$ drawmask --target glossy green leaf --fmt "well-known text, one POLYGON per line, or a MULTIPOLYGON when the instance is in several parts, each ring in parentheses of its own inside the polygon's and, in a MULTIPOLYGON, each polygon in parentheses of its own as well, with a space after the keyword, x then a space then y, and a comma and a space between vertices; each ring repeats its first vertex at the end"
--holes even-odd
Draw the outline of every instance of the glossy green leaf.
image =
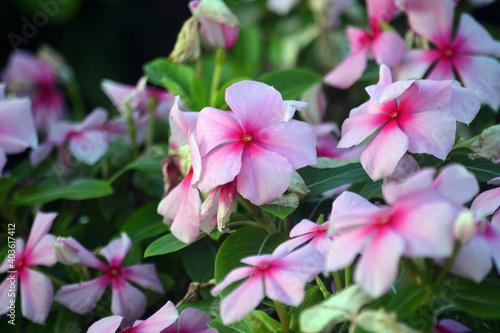
POLYGON ((246 333, 250 332, 255 333, 277 333, 281 332, 281 324, 275 320, 271 318, 265 313, 261 311, 255 310, 249 314, 242 320, 238 322, 231 325, 227 325, 223 324, 221 318, 217 318, 209 323, 208 326, 215 329, 220 333, 246 333))
POLYGON ((429 287, 421 285, 409 285, 403 288, 402 288, 394 295, 386 306, 386 310, 389 312, 396 312, 399 319, 404 320, 408 318, 421 306, 425 304, 428 300, 432 292, 429 287))
POLYGON ((500 319, 500 279, 487 279, 479 284, 477 284, 471 281, 459 279, 457 279, 445 287, 451 293, 447 293, 456 296, 455 303, 457 307, 468 314, 482 318, 496 319, 500 319))
POLYGON ((56 180, 52 178, 45 180, 30 188, 21 191, 14 194, 12 200, 13 203, 19 205, 31 205, 42 204, 62 199, 69 200, 81 200, 92 199, 107 196, 114 192, 107 182, 90 179, 78 179, 64 185, 58 184, 56 180))
MULTIPOLYGON (((188 246, 189 245, 177 239, 173 234, 170 233, 156 240, 151 244, 149 245, 144 254, 144 258, 148 257, 161 255, 178 251, 188 246)), ((201 239, 203 237, 207 235, 205 233, 201 233, 197 240, 201 239)))
POLYGON ((251 77, 255 75, 260 66, 262 42, 262 35, 261 28, 255 25, 240 27, 238 39, 233 48, 229 50, 228 62, 233 65, 236 75, 241 76, 249 76, 251 77))
POLYGON ((130 170, 135 170, 140 171, 146 173, 161 173, 161 164, 162 160, 166 157, 168 153, 167 149, 159 146, 154 146, 156 147, 152 147, 137 159, 129 163, 122 168, 113 175, 108 181, 109 184, 113 183, 115 180, 126 172, 130 170))
POLYGON ((263 76, 258 80, 270 85, 277 89, 282 95, 284 100, 292 100, 297 99, 309 88, 315 84, 323 82, 322 76, 311 70, 303 68, 295 68, 297 69, 283 70, 270 73, 263 76))
POLYGON ((157 213, 158 202, 156 201, 147 204, 141 207, 134 212, 127 221, 120 229, 121 232, 126 232, 130 237, 134 243, 144 239, 157 236, 168 231, 168 227, 163 222, 163 217, 157 213))

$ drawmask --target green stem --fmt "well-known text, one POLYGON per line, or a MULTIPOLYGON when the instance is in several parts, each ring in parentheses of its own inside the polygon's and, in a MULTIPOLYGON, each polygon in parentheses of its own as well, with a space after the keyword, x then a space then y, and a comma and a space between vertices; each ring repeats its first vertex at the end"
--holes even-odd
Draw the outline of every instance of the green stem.
POLYGON ((347 266, 344 271, 345 277, 345 288, 347 288, 350 284, 350 266, 347 266))
POLYGON ((124 104, 124 108, 125 116, 131 141, 133 155, 134 159, 139 156, 139 152, 137 144, 136 136, 135 121, 134 123, 133 111, 128 101, 127 100, 124 104))
POLYGON ((217 91, 219 86, 221 73, 224 60, 225 51, 221 48, 216 49, 215 58, 215 66, 213 75, 212 80, 210 94, 210 106, 214 107, 216 106, 217 98, 217 91))
POLYGON ((326 299, 330 297, 331 295, 327 290, 325 285, 322 280, 318 277, 316 277, 316 282, 319 287, 319 288, 322 293, 324 298, 326 299))
POLYGON ((336 293, 337 293, 343 290, 341 280, 339 275, 338 272, 333 272, 333 276, 336 288, 336 293))
POLYGON ((68 98, 70 100, 72 107, 72 113, 76 116, 76 120, 84 120, 86 112, 85 111, 85 105, 82 97, 80 88, 77 82, 73 79, 65 86, 68 98))
POLYGON ((283 333, 290 333, 290 330, 286 314, 285 309, 281 303, 277 301, 273 300, 274 304, 280 321, 283 329, 283 333))
POLYGON ((405 258, 401 258, 400 263, 405 273, 409 280, 410 284, 416 284, 417 282, 417 273, 411 262, 409 262, 409 260, 405 258))
POLYGON ((433 285, 434 289, 437 290, 446 276, 457 255, 459 250, 461 247, 460 241, 456 241, 452 255, 446 262, 442 269, 441 270, 433 285))
POLYGON ((146 143, 146 150, 153 146, 154 136, 155 119, 157 104, 158 106, 158 102, 156 98, 153 97, 149 99, 149 107, 148 112, 149 110, 148 123, 148 129, 146 143))
POLYGON ((197 59, 196 66, 196 77, 199 79, 203 78, 202 77, 202 61, 201 56, 197 59))

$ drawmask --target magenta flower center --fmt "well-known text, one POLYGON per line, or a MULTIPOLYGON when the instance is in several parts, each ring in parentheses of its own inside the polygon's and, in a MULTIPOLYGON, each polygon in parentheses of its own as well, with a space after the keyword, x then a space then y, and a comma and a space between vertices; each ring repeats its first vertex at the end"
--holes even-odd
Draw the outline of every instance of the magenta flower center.
POLYGON ((398 112, 396 111, 394 111, 390 113, 389 116, 392 120, 393 119, 397 117, 398 116, 398 112))
POLYGON ((453 48, 451 47, 445 47, 441 49, 441 56, 446 59, 452 59, 455 53, 453 48))
POLYGON ((246 143, 248 143, 252 141, 253 139, 252 135, 248 134, 244 134, 242 138, 242 140, 246 143))
POLYGON ((116 278, 120 276, 121 274, 121 269, 118 267, 111 267, 108 271, 108 275, 112 278, 116 278))
POLYGON ((378 222, 380 224, 385 224, 389 222, 390 221, 390 217, 389 216, 385 216, 385 217, 380 218, 378 222))

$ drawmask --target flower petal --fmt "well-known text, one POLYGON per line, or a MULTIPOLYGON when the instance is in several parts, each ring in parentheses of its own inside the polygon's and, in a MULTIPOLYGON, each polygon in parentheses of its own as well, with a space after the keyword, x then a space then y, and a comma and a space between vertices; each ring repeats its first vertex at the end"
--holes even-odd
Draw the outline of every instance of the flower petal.
POLYGON ((175 322, 179 316, 178 310, 172 302, 168 301, 165 305, 147 319, 138 325, 133 327, 133 333, 143 333, 160 332, 175 322))
POLYGON ((264 276, 265 288, 266 295, 271 299, 281 302, 288 305, 297 306, 302 302, 305 296, 305 292, 304 290, 306 282, 302 279, 290 271, 282 272, 270 271, 272 272, 266 272, 264 276))
POLYGON ((348 148, 355 145, 358 145, 375 132, 389 120, 387 114, 383 113, 379 113, 377 114, 364 114, 357 116, 350 117, 343 122, 342 129, 342 135, 341 139, 338 144, 337 148, 348 148))
POLYGON ((122 277, 135 283, 144 288, 152 290, 162 294, 164 293, 164 290, 162 284, 159 279, 157 274, 156 269, 154 264, 140 264, 136 265, 122 268, 121 271, 122 277))
POLYGON ((88 333, 109 333, 116 332, 116 331, 119 327, 122 320, 122 316, 110 316, 101 319, 92 324, 89 328, 87 332, 88 333))
POLYGON ((254 133, 263 129, 269 125, 280 121, 283 115, 283 100, 281 94, 274 88, 266 84, 259 82, 246 80, 235 83, 226 89, 226 102, 235 114, 246 134, 247 133, 254 133))
POLYGON ((479 191, 479 187, 478 182, 474 175, 463 166, 459 164, 450 164, 443 168, 438 175, 434 183, 433 187, 437 189, 443 197, 459 205, 463 205, 471 200, 479 191))
POLYGON ((4 315, 10 311, 9 306, 15 309, 15 303, 17 296, 17 290, 19 287, 18 278, 18 274, 13 273, 9 273, 7 277, 3 281, 0 285, 0 315, 4 315), (11 286, 15 287, 13 292, 11 286))
POLYGON ((330 250, 326 259, 326 271, 331 272, 339 271, 351 264, 362 250, 365 244, 373 232, 370 228, 360 228, 355 230, 344 233, 334 239, 330 250))
POLYGON ((445 111, 449 113, 459 122, 467 124, 471 123, 476 116, 480 108, 483 95, 480 91, 466 88, 462 87, 458 82, 454 81, 452 84, 452 91, 451 95, 450 100, 447 104, 438 109, 445 111))
POLYGON ((371 45, 372 51, 378 64, 384 64, 390 67, 398 65, 402 60, 405 54, 406 49, 404 41, 401 36, 394 32, 388 31, 383 32, 374 39, 371 45))
POLYGON ((476 216, 481 217, 486 217, 494 213, 500 206, 500 188, 496 188, 484 192, 478 195, 474 200, 471 206, 471 210, 473 210, 476 216))
POLYGON ((45 321, 50 311, 53 300, 53 288, 51 280, 42 274, 42 273, 28 269, 24 269, 20 277, 20 286, 21 306, 22 312, 24 317, 36 323, 43 324, 45 321))
POLYGON ((249 313, 258 306, 260 302, 264 299, 264 288, 261 275, 255 275, 248 280, 242 283, 221 301, 221 314, 222 320, 225 325, 229 325, 242 319, 249 313))
POLYGON ((202 333, 217 333, 216 330, 207 326, 212 319, 211 317, 200 310, 195 308, 187 308, 182 311, 179 317, 179 331, 183 332, 202 333))
POLYGON ((107 134, 101 130, 88 130, 77 135, 73 137, 69 140, 69 150, 74 157, 78 160, 90 166, 93 165, 103 157, 108 150, 109 146, 107 134))
POLYGON ((368 47, 366 47, 361 49, 356 52, 350 53, 347 57, 343 59, 341 63, 331 71, 324 77, 324 82, 329 85, 340 89, 344 89, 348 88, 358 80, 362 75, 367 65, 368 51, 368 47))
POLYGON ((228 286, 233 283, 240 280, 245 278, 251 275, 255 272, 255 269, 251 267, 239 267, 235 269, 234 269, 221 281, 211 290, 211 295, 216 296, 228 286))
POLYGON ((450 101, 452 90, 451 88, 452 82, 451 80, 445 81, 421 80, 417 80, 406 90, 402 93, 398 108, 398 113, 411 113, 434 109, 445 105, 450 101))
POLYGON ((102 254, 107 260, 110 266, 120 267, 124 259, 132 246, 132 242, 129 236, 123 231, 120 238, 112 241, 106 246, 100 250, 100 254, 102 254))
POLYGON ((435 169, 431 168, 427 168, 422 170, 414 175, 408 178, 401 183, 395 182, 387 182, 383 184, 382 188, 383 196, 388 203, 393 204, 399 199, 407 196, 417 192, 431 188, 434 180, 435 169))
POLYGON ((184 112, 180 110, 178 105, 180 100, 180 96, 176 96, 175 102, 170 111, 169 120, 172 135, 169 143, 173 143, 177 149, 182 146, 188 144, 188 137, 190 132, 196 127, 197 119, 199 115, 199 112, 184 112))
POLYGON ((454 43, 459 49, 461 53, 491 55, 496 57, 500 56, 500 42, 493 39, 485 28, 482 26, 470 15, 466 13, 462 13, 460 19, 459 27, 455 37, 454 43))
POLYGON ((146 307, 147 299, 145 295, 122 278, 114 278, 112 285, 112 298, 111 309, 113 314, 124 316, 121 327, 131 327, 135 320, 139 319, 144 314, 146 307))
POLYGON ((201 156, 204 157, 209 152, 218 146, 234 141, 240 140, 244 133, 234 113, 230 111, 224 111, 209 107, 208 107, 201 110, 196 127, 199 146, 201 156))
POLYGON ((396 121, 389 121, 375 136, 366 147, 361 155, 360 161, 368 175, 374 180, 382 179, 390 175, 394 170, 398 162, 406 152, 408 150, 409 138, 399 127, 396 121))
POLYGON ((450 269, 450 272, 461 277, 473 280, 474 282, 479 283, 488 275, 492 268, 491 252, 488 243, 484 237, 478 234, 462 245, 450 269))
POLYGON ((434 62, 440 58, 440 53, 436 50, 426 50, 415 49, 406 51, 401 67, 397 70, 397 76, 398 80, 411 79, 423 78, 425 74, 429 68, 434 62))
POLYGON ((111 280, 108 276, 104 275, 95 279, 81 283, 63 286, 56 294, 54 300, 62 304, 74 312, 80 314, 86 313, 93 309, 101 298, 111 280))
POLYGON ((0 101, 0 145, 6 154, 14 154, 22 152, 28 147, 35 148, 38 146, 38 140, 34 122, 31 111, 31 101, 27 98, 16 98, 18 99, 4 100, 0 101))
POLYGON ((54 266, 57 262, 57 259, 55 255, 54 244, 56 237, 50 234, 44 236, 35 246, 29 255, 30 256, 26 256, 26 265, 31 266, 36 266, 40 265, 50 267, 54 266))
POLYGON ((262 205, 271 201, 285 192, 291 182, 293 174, 293 167, 287 159, 279 154, 260 148, 257 144, 247 146, 242 155, 242 162, 241 170, 237 178, 237 190, 241 195, 257 205, 262 205))
POLYGON ((30 254, 34 248, 48 232, 52 225, 53 221, 56 217, 58 213, 50 213, 38 212, 35 217, 26 246, 25 251, 25 255, 30 254))
POLYGON ((450 80, 455 78, 455 73, 454 75, 453 69, 452 62, 447 59, 443 58, 441 58, 436 64, 429 74, 428 79, 439 81, 440 80, 450 80))

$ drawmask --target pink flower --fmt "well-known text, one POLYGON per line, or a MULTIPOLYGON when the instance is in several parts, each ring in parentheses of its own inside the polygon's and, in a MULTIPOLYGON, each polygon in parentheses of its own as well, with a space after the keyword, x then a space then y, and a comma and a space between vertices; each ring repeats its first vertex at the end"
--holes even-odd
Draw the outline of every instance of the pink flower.
MULTIPOLYGON (((176 321, 179 316, 178 311, 175 306, 170 300, 164 306, 147 319, 143 321, 136 321, 133 327, 127 328, 117 333, 143 333, 164 332, 164 329, 176 321)), ((107 333, 116 332, 122 321, 122 317, 116 315, 101 319, 89 327, 87 333, 107 333)))
POLYGON ((254 267, 240 267, 233 270, 211 291, 214 297, 232 283, 250 276, 250 278, 242 283, 229 294, 222 299, 221 306, 221 316, 224 323, 228 325, 243 319, 246 315, 258 306, 265 296, 271 299, 276 300, 288 305, 297 306, 302 302, 305 296, 304 288, 307 282, 315 278, 324 269, 324 260, 321 254, 311 246, 306 246, 287 255, 288 251, 276 251, 272 254, 247 257, 240 261, 254 267))
POLYGON ((13 92, 20 97, 29 97, 32 102, 33 117, 38 130, 42 132, 47 132, 53 124, 61 120, 63 116, 63 95, 56 86, 56 72, 49 62, 41 60, 37 58, 29 53, 22 51, 15 51, 10 57, 4 76, 9 91, 13 92))
MULTIPOLYGON (((500 207, 500 187, 498 188, 486 191, 477 196, 473 202, 471 208, 477 216, 482 217, 486 217, 494 213, 492 219, 492 223, 500 228, 500 210, 497 209, 500 207)), ((500 185, 500 177, 496 177, 498 178, 491 179, 487 184, 500 185)))
POLYGON ((29 98, 20 98, 5 100, 5 84, 0 83, 0 177, 7 160, 7 154, 15 154, 23 152, 26 148, 30 147, 34 149, 38 146, 38 140, 34 122, 31 111, 31 104, 29 98))
POLYGON ((151 264, 141 264, 128 267, 121 267, 124 259, 132 245, 130 238, 123 232, 120 239, 116 239, 99 251, 107 259, 108 265, 104 264, 88 251, 84 249, 78 252, 82 265, 102 270, 105 274, 93 280, 76 284, 64 286, 56 293, 55 300, 64 305, 74 312, 81 314, 88 312, 94 308, 109 284, 112 283, 112 300, 111 309, 113 314, 124 316, 122 326, 129 326, 144 313, 146 306, 146 296, 125 280, 129 280, 142 287, 154 290, 160 293, 164 293, 163 287, 157 276, 155 266, 151 264))
POLYGON ((351 264, 359 253, 363 253, 357 264, 354 276, 355 281, 361 285, 365 291, 374 297, 379 297, 388 291, 397 277, 399 260, 401 256, 412 258, 420 257, 445 258, 451 255, 454 243, 453 230, 453 223, 456 213, 448 201, 438 195, 434 189, 420 190, 414 189, 422 177, 422 173, 418 173, 396 188, 383 188, 384 199, 392 206, 379 208, 355 193, 344 192, 333 202, 330 220, 330 233, 341 233, 334 241, 327 258, 326 267, 328 271, 337 271, 351 264))
POLYGON ((302 245, 306 243, 318 250, 325 258, 330 249, 333 239, 328 233, 329 222, 325 222, 320 225, 306 219, 302 219, 290 232, 291 239, 280 245, 276 250, 277 253, 282 250, 290 252, 302 245))
POLYGON ((221 0, 203 0, 199 1, 190 1, 189 6, 193 16, 198 17, 202 33, 209 44, 213 48, 220 48, 227 50, 233 46, 237 40, 239 33, 239 23, 237 18, 221 0))
POLYGON ((463 333, 471 331, 470 328, 467 327, 463 325, 456 321, 449 319, 444 319, 440 321, 438 322, 440 323, 436 323, 434 327, 434 331, 437 333, 463 333))
POLYGON ((217 333, 217 330, 208 327, 207 324, 213 319, 202 311, 194 308, 187 308, 182 311, 179 317, 178 323, 174 323, 167 328, 161 331, 161 333, 217 333))
POLYGON ((395 169, 399 161, 407 151, 414 153, 428 153, 444 160, 450 151, 454 143, 456 126, 455 121, 470 122, 478 112, 480 105, 480 100, 474 93, 467 89, 455 85, 453 81, 410 80, 398 81, 393 84, 390 70, 387 66, 381 64, 379 84, 365 88, 372 99, 355 109, 351 110, 350 116, 344 123, 342 127, 342 137, 338 145, 339 148, 346 148, 359 144, 378 130, 361 154, 361 163, 373 181, 389 176, 395 169))
MULTIPOLYGON (((197 187, 192 185, 195 173, 191 165, 191 159, 197 159, 197 153, 192 150, 198 147, 194 143, 190 145, 190 141, 194 142, 195 135, 194 131, 198 113, 192 112, 183 112, 179 110, 178 105, 179 97, 177 97, 174 105, 170 113, 170 123, 172 135, 169 145, 170 148, 169 153, 174 155, 173 159, 181 174, 185 174, 185 178, 162 199, 158 206, 157 213, 165 217, 165 223, 171 226, 171 232, 180 240, 186 243, 191 243, 195 241, 199 234, 201 221, 200 212, 202 203, 200 197, 197 187)), ((173 180, 169 179, 166 181, 170 184, 173 180)))
POLYGON ((168 122, 169 118, 169 112, 174 103, 174 96, 167 91, 148 87, 146 85, 147 81, 145 77, 139 81, 135 87, 119 83, 109 80, 105 80, 101 83, 101 87, 120 113, 124 112, 125 103, 128 102, 133 110, 137 110, 144 116, 148 116, 151 101, 153 98, 157 101, 157 105, 155 109, 155 115, 157 119, 161 119, 168 122))
POLYGON ((17 290, 21 289, 21 308, 23 316, 36 323, 43 324, 48 316, 53 300, 53 288, 51 280, 38 271, 28 268, 40 265, 50 267, 54 266, 57 262, 54 253, 53 244, 56 237, 48 233, 57 214, 55 213, 46 213, 38 212, 35 218, 26 246, 21 238, 17 238, 15 248, 9 247, 8 255, 4 260, 0 267, 0 272, 8 272, 8 276, 0 286, 0 315, 4 315, 9 313, 16 299, 17 290))
POLYGON ((233 111, 224 111, 207 107, 200 112, 197 124, 197 134, 201 163, 192 165, 200 174, 198 186, 202 192, 208 192, 217 186, 236 181, 238 193, 255 204, 261 205, 271 201, 285 192, 292 178, 294 170, 316 162, 315 137, 312 128, 303 122, 293 120, 283 121, 291 118, 290 105, 296 105, 290 102, 285 103, 277 90, 263 83, 251 81, 240 81, 226 89, 226 101, 233 111))
POLYGON ((327 84, 337 88, 343 89, 348 88, 361 77, 366 67, 369 56, 373 55, 378 64, 384 64, 391 67, 400 63, 405 53, 405 45, 403 39, 396 33, 389 31, 382 31, 379 21, 389 22, 398 11, 393 0, 366 0, 370 30, 364 30, 350 26, 346 28, 350 46, 350 52, 346 58, 335 68, 326 75, 324 79, 327 84))
POLYGON ((211 191, 209 195, 203 203, 201 209, 201 221, 200 229, 209 234, 217 226, 218 230, 221 232, 227 231, 227 225, 230 219, 230 216, 235 207, 236 195, 236 189, 233 183, 230 183, 218 186, 211 191))
POLYGON ((485 29, 468 14, 463 13, 460 18, 460 23, 456 35, 452 39, 453 18, 455 5, 452 0, 403 0, 400 4, 401 8, 406 11, 411 26, 417 33, 431 41, 438 48, 426 50, 417 49, 408 51, 405 57, 403 66, 399 74, 400 78, 421 78, 433 63, 436 63, 429 75, 428 79, 439 80, 453 79, 455 70, 464 86, 484 92, 484 102, 496 111, 500 105, 500 86, 498 82, 500 78, 500 64, 494 57, 500 56, 500 42, 494 40, 485 29))
POLYGON ((63 238, 58 236, 54 244, 54 248, 55 254, 57 261, 63 263, 61 264, 72 266, 81 263, 79 255, 79 252, 86 249, 76 240, 72 237, 63 238))
POLYGON ((61 122, 56 124, 51 127, 47 141, 42 144, 30 154, 31 165, 37 166, 46 159, 54 147, 59 147, 59 156, 61 164, 68 166, 72 163, 61 157, 66 155, 65 146, 67 142, 69 152, 78 160, 88 165, 93 165, 102 158, 108 150, 110 141, 118 135, 126 135, 126 129, 123 123, 110 122, 106 124, 108 114, 106 110, 98 108, 91 113, 81 122, 74 123, 66 122, 61 122))

